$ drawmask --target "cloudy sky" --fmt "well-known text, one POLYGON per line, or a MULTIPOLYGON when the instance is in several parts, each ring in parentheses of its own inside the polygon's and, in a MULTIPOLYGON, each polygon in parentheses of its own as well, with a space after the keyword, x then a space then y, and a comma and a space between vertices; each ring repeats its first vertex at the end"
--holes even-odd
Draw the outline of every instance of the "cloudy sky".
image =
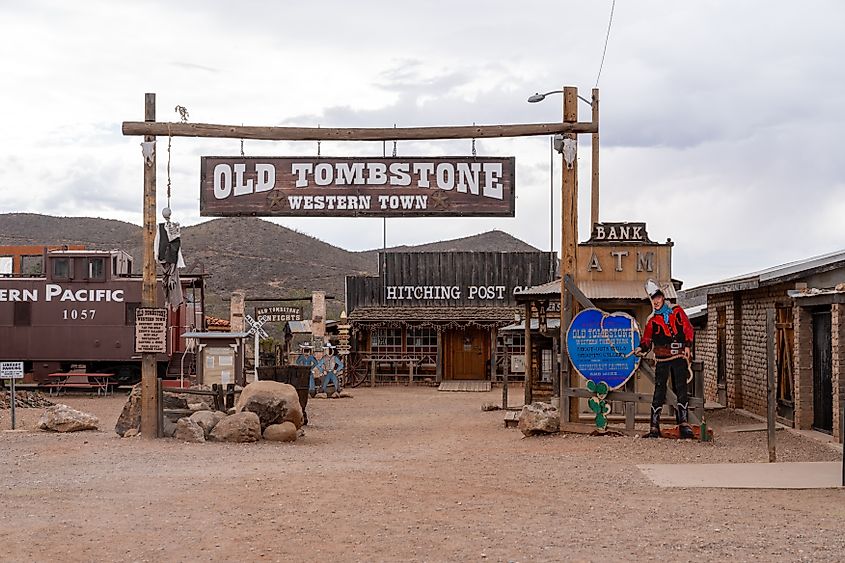
MULTIPOLYGON (((0 1, 0 47, 3 75, 0 103, 4 127, 0 142, 0 211, 95 216, 141 223, 142 166, 139 139, 121 136, 121 121, 143 120, 143 93, 157 92, 158 119, 176 121, 175 104, 187 106, 192 122, 258 125, 399 126, 549 122, 561 119, 560 95, 534 105, 525 102, 531 93, 573 85, 587 98, 596 81, 612 0, 548 1, 311 2, 135 1, 0 1)), ((674 239, 674 275, 690 286, 793 260, 845 248, 845 160, 840 142, 845 125, 845 77, 841 60, 845 50, 845 3, 835 0, 806 3, 761 0, 692 2, 618 0, 601 78, 601 220, 646 221, 653 240, 674 239)), ((387 245, 412 244, 500 229, 543 249, 559 245, 559 219, 550 227, 550 180, 554 180, 554 209, 559 208, 559 159, 550 177, 549 138, 478 140, 478 154, 517 157, 517 211, 515 219, 388 219, 387 245)), ((177 138, 172 141, 172 209, 185 225, 205 220, 199 216, 199 156, 239 153, 239 141, 177 138)), ((381 219, 273 219, 352 251, 382 246, 381 219)), ((470 154, 470 141, 398 143, 397 155, 470 154)), ((316 155, 316 143, 245 142, 246 155, 316 155)), ((579 159, 582 239, 589 232, 589 136, 583 136, 579 159)), ((382 143, 325 143, 322 155, 382 155, 382 143)), ((166 139, 159 139, 159 209, 165 205, 166 139)), ((589 120, 589 106, 581 103, 581 120, 589 120)))

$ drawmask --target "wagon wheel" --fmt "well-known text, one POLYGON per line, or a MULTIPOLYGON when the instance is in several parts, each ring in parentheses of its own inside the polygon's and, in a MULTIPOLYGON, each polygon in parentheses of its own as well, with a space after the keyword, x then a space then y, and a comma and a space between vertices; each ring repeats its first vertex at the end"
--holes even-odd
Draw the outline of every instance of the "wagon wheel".
POLYGON ((346 364, 343 377, 344 381, 343 386, 358 387, 368 379, 368 363, 364 357, 360 354, 350 354, 346 364))

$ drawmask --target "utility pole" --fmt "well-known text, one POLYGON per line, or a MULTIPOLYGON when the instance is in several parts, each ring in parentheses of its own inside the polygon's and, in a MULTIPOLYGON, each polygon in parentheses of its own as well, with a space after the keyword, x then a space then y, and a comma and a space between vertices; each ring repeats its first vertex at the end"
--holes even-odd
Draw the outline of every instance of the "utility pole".
MULTIPOLYGON (((144 173, 143 217, 143 262, 142 307, 156 307, 156 264, 153 246, 154 242, 156 223, 156 171, 155 136, 145 134, 144 143, 153 143, 151 153, 145 158, 144 173)), ((141 433, 144 438, 156 438, 158 434, 158 405, 156 353, 142 352, 141 409, 141 433)), ((155 93, 145 93, 145 122, 156 122, 155 93)))
MULTIPOLYGON (((562 320, 560 328, 561 360, 560 387, 574 387, 566 342, 567 329, 573 314, 573 302, 565 285, 565 279, 568 275, 575 282, 576 276, 577 262, 576 258, 578 237, 577 230, 578 215, 577 210, 578 197, 577 174, 577 152, 567 163, 567 150, 564 146, 562 168, 562 212, 561 223, 562 227, 561 242, 561 290, 562 320)), ((563 123, 577 122, 578 104, 577 87, 563 87, 563 123)), ((569 420, 574 422, 578 420, 579 403, 577 398, 573 397, 568 400, 562 397, 561 407, 568 406, 569 420)), ((564 133, 564 143, 577 146, 577 133, 564 133)))

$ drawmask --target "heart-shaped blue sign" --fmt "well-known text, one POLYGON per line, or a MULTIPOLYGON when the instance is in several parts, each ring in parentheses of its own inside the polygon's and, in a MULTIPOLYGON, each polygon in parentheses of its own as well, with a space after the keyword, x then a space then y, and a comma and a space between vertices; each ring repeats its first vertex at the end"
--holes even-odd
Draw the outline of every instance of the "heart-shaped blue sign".
POLYGON ((567 331, 567 350, 574 368, 584 378, 595 383, 604 382, 610 390, 621 388, 638 368, 640 358, 631 353, 640 343, 639 328, 635 319, 624 313, 609 314, 594 308, 581 310, 572 321, 567 331))

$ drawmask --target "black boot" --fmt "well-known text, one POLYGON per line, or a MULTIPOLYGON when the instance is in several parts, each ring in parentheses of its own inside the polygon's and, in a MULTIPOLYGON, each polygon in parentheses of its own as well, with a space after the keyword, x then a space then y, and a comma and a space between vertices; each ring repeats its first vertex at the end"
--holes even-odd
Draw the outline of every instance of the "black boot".
POLYGON ((678 403, 676 410, 676 418, 679 428, 679 437, 682 439, 694 439, 694 433, 688 422, 688 403, 678 403))
POLYGON ((655 407, 651 406, 650 432, 644 436, 647 438, 660 438, 660 430, 659 423, 662 410, 662 406, 660 407, 655 407))

